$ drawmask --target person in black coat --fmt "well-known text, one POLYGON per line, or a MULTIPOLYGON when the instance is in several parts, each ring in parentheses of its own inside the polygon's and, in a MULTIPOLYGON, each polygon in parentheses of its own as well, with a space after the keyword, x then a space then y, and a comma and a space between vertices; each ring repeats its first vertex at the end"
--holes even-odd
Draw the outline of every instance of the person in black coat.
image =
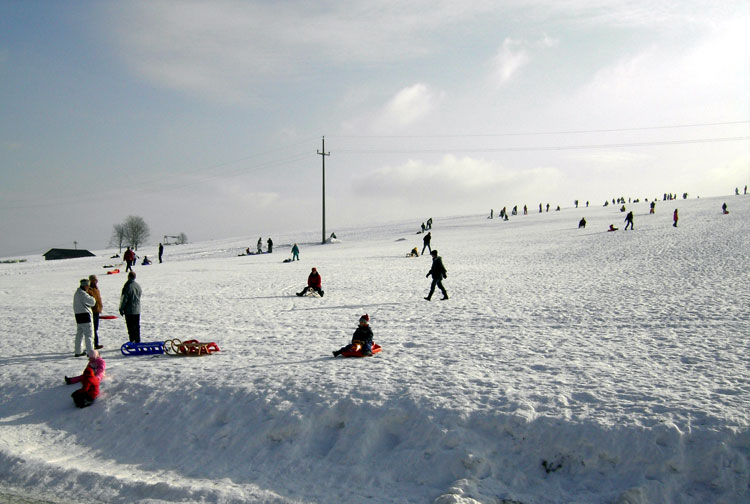
POLYGON ((432 282, 428 296, 423 299, 430 301, 436 286, 440 289, 443 295, 442 300, 447 300, 448 296, 446 290, 442 284, 442 279, 447 277, 447 271, 443 264, 442 259, 438 254, 438 250, 432 250, 431 255, 433 259, 430 271, 427 273, 426 277, 432 276, 432 282))
POLYGON ((372 330, 369 324, 369 318, 368 314, 363 314, 359 320, 359 324, 352 337, 352 343, 336 351, 332 351, 335 358, 343 352, 361 350, 362 354, 366 356, 372 356, 373 334, 372 330))
POLYGON ((424 255, 425 248, 426 249, 431 251, 429 252, 433 252, 430 246, 431 238, 431 232, 429 232, 424 236, 423 241, 423 246, 422 255, 424 255))
POLYGON ((634 229, 633 222, 633 214, 631 210, 626 216, 625 221, 626 223, 625 230, 627 230, 629 226, 632 231, 634 229))

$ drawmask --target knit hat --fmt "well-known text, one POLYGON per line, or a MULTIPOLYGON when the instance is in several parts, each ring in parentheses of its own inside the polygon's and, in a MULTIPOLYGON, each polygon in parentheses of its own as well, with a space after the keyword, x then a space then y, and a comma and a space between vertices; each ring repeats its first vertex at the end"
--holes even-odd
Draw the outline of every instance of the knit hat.
POLYGON ((80 282, 80 287, 88 287, 89 285, 89 280, 87 279, 81 279, 80 282))
POLYGON ((365 314, 360 317, 359 321, 362 322, 368 323, 369 321, 369 315, 367 314, 365 314))

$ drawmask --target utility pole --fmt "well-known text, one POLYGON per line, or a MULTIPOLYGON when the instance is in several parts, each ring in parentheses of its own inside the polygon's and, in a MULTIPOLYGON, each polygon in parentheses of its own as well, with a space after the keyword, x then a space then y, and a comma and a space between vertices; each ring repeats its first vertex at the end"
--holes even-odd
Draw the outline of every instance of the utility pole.
POLYGON ((325 152, 325 138, 323 135, 322 140, 322 151, 317 151, 317 154, 322 156, 322 244, 325 244, 326 237, 325 222, 325 218, 326 214, 325 209, 325 157, 330 156, 330 152, 325 152))

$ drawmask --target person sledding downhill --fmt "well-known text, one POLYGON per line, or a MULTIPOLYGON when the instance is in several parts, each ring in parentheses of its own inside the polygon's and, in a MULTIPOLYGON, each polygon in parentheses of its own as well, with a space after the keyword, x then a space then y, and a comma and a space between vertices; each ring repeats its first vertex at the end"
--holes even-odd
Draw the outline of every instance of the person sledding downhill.
POLYGON ((313 267, 309 276, 308 277, 307 286, 300 292, 295 294, 298 296, 303 296, 309 292, 312 291, 316 292, 321 297, 325 294, 321 287, 322 285, 322 281, 321 277, 317 271, 316 267, 313 267))
POLYGON ((429 293, 424 299, 430 301, 436 286, 440 289, 443 295, 442 300, 447 300, 448 298, 447 292, 442 283, 442 279, 447 278, 447 271, 442 262, 442 258, 438 256, 437 250, 431 250, 432 261, 431 270, 427 273, 426 277, 432 276, 432 281, 429 293))
POLYGON ((373 333, 371 328, 369 325, 369 318, 368 314, 363 314, 359 320, 359 324, 352 337, 352 342, 338 350, 333 352, 333 356, 337 357, 343 353, 348 352, 360 352, 362 356, 372 356, 373 340, 373 333))

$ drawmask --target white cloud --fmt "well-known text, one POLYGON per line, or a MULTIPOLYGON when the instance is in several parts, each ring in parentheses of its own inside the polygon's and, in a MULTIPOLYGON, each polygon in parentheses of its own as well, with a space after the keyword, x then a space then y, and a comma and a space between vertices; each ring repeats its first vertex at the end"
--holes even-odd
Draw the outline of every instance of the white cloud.
POLYGON ((393 128, 401 129, 409 126, 425 118, 437 107, 444 97, 444 93, 434 90, 422 83, 418 83, 401 90, 388 102, 374 120, 374 130, 384 132, 390 132, 393 128))
POLYGON ((493 60, 493 73, 495 81, 499 87, 504 85, 524 66, 529 62, 529 55, 522 42, 508 38, 506 38, 498 50, 493 60))

